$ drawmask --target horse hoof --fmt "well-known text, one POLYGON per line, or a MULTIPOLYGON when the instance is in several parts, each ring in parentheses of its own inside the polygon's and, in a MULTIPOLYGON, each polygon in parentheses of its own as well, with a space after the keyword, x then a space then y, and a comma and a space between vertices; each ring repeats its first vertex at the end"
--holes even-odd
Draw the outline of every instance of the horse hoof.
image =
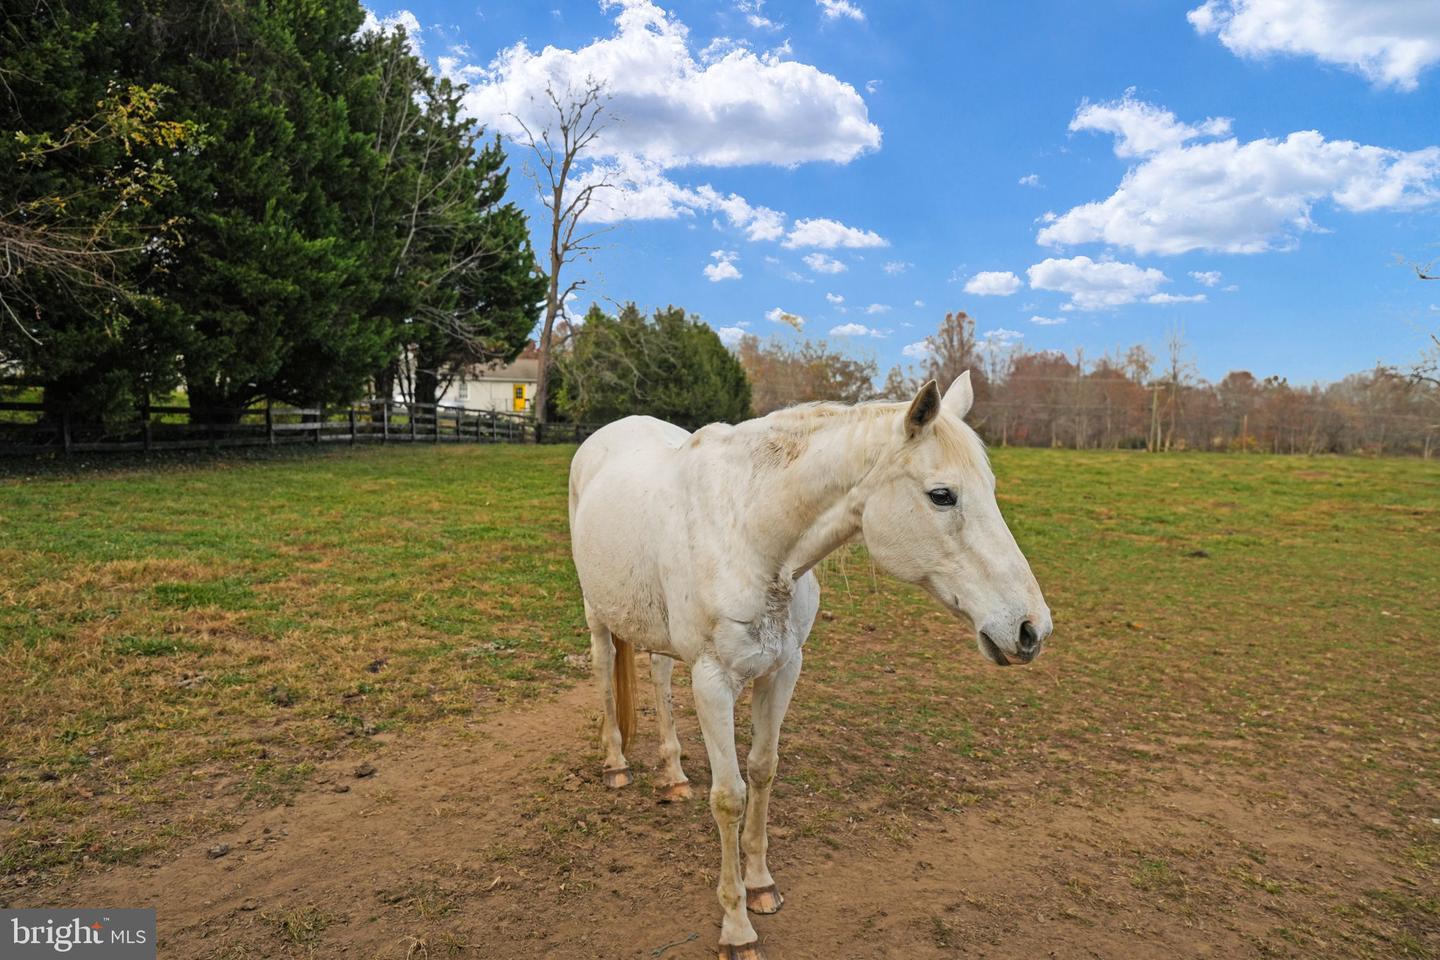
POLYGON ((671 803, 685 801, 691 799, 693 795, 691 787, 687 780, 660 786, 657 793, 659 803, 671 803))
POLYGON ((633 782, 633 779, 629 767, 614 769, 606 769, 603 773, 605 787, 613 789, 627 786, 633 782))
POLYGON ((719 944, 718 960, 766 960, 765 955, 757 940, 746 944, 733 945, 729 944, 719 944))
POLYGON ((784 901, 775 884, 764 887, 746 890, 747 908, 753 913, 765 915, 777 913, 781 908, 784 901))

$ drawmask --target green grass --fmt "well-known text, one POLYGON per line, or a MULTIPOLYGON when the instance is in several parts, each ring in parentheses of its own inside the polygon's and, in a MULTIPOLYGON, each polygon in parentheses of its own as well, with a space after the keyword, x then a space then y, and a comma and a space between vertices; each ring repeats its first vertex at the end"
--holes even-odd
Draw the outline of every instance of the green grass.
POLYGON ((132 815, 190 788, 184 772, 207 765, 224 769, 255 802, 281 802, 298 789, 313 758, 342 738, 465 716, 548 689, 579 675, 564 656, 589 650, 565 536, 567 449, 504 447, 348 451, 268 460, 205 460, 95 474, 47 471, 38 478, 0 480, 0 759, 0 822, 7 808, 26 811, 23 823, 0 848, 0 873, 66 865, 76 858, 75 834, 104 823, 102 848, 137 857, 159 841, 132 815))
MULTIPOLYGON (((846 548, 821 566, 824 601, 786 733, 780 777, 797 834, 842 843, 836 826, 871 820, 902 842, 906 824, 970 808, 1023 819, 1027 804, 1094 804, 1146 795, 1182 767, 1269 803, 1303 782, 1308 813, 1328 828, 1361 831, 1395 873, 1394 886, 1358 891, 1329 920, 1278 913, 1288 930, 1347 923, 1365 943, 1430 949, 1439 883, 1433 785, 1439 781, 1440 469, 1412 460, 1102 453, 1010 449, 993 451, 1002 505, 1051 603, 1057 632, 1035 665, 1002 671, 982 664, 971 633, 918 592, 875 575, 862 549, 846 548)), ((306 785, 318 757, 386 730, 398 734, 505 706, 582 677, 572 658, 589 648, 564 522, 569 447, 461 447, 380 449, 0 478, 0 875, 62 875, 81 859, 130 860, 216 822, 190 799, 207 789, 259 806, 282 802, 306 785)), ((1122 885, 1203 911, 1223 890, 1282 900, 1309 880, 1279 875, 1261 852, 1237 846, 1222 863, 1181 842, 1118 840, 1107 856, 1122 885)))

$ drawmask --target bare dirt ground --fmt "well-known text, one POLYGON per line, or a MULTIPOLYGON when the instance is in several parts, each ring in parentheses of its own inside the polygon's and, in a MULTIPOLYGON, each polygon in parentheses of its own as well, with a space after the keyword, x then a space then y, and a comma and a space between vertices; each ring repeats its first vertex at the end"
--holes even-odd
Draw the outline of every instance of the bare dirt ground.
MULTIPOLYGON (((707 773, 686 687, 675 689, 696 800, 670 806, 655 804, 644 770, 655 761, 652 728, 644 726, 631 758, 642 778, 626 791, 608 792, 599 784, 593 689, 584 682, 553 699, 471 725, 461 736, 436 730, 413 742, 384 744, 361 777, 353 759, 329 763, 292 804, 255 813, 223 835, 199 837, 171 857, 85 874, 52 893, 54 902, 153 906, 159 910, 162 958, 346 957, 697 958, 714 956, 719 914, 713 891, 718 853, 704 796, 707 773)), ((782 912, 755 923, 772 960, 805 958, 1303 956, 1327 953, 1323 917, 1361 891, 1384 886, 1388 873, 1360 825, 1315 816, 1324 782, 1264 784, 1204 777, 1172 758, 1156 757, 1140 794, 1120 789, 1103 802, 1057 801, 1043 783, 988 784, 1009 799, 891 826, 881 815, 814 828, 798 789, 779 785, 773 805, 772 866, 787 901, 782 912), (1180 851, 1188 865, 1183 872, 1144 852, 1180 851)), ((1065 777, 1068 760, 1059 754, 1044 764, 1042 778, 1065 777)), ((875 809, 857 792, 853 813, 875 809)))

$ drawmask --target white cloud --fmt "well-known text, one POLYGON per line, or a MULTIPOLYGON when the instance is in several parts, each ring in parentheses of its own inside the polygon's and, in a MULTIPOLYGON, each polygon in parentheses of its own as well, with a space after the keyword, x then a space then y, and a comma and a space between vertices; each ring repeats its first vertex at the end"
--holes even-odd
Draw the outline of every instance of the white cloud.
POLYGON ((909 344, 902 348, 902 354, 906 357, 915 360, 923 360, 928 358, 932 354, 932 350, 928 341, 920 341, 909 344))
POLYGON ((1052 318, 1037 315, 1029 317, 1029 322, 1036 325, 1043 326, 1061 325, 1067 322, 1064 318, 1052 318))
POLYGON ((884 263, 882 269, 888 275, 898 275, 903 273, 914 265, 905 261, 889 261, 884 263))
POLYGON ((1197 127, 1179 121, 1172 112, 1134 98, 1133 91, 1127 91, 1122 99, 1100 104, 1084 101, 1069 125, 1070 132, 1095 131, 1112 133, 1115 137, 1114 153, 1123 158, 1146 156, 1176 147, 1200 136, 1213 137, 1226 136, 1230 131, 1230 120, 1226 118, 1209 118, 1197 127))
POLYGON ((1109 199, 1077 206, 1060 216, 1048 215, 1036 238, 1041 244, 1057 245, 1099 242, 1132 249, 1139 253, 1178 254, 1194 250, 1245 253, 1294 248, 1301 233, 1320 229, 1312 218, 1313 207, 1324 199, 1349 212, 1414 209, 1440 200, 1440 146, 1405 152, 1347 141, 1327 140, 1317 131, 1299 131, 1281 139, 1190 141, 1219 134, 1221 123, 1212 119, 1199 127, 1178 122, 1170 112, 1128 98, 1112 104, 1082 106, 1071 129, 1102 129, 1116 134, 1116 154, 1139 157, 1109 199))
POLYGON ((967 281, 964 287, 965 292, 978 295, 995 296, 1010 296, 1021 287, 1021 280, 1011 271, 983 271, 976 274, 967 281))
POLYGON ((589 184, 607 180, 612 186, 595 191, 585 219, 594 223, 612 223, 626 220, 671 219, 703 213, 721 214, 750 241, 772 241, 784 236, 786 214, 767 207, 752 205, 737 193, 722 194, 707 183, 691 188, 669 180, 660 164, 633 157, 623 157, 598 164, 581 175, 575 184, 578 190, 589 184))
POLYGON ((1192 271, 1188 273, 1192 279, 1204 286, 1209 287, 1215 287, 1222 281, 1222 273, 1218 271, 1192 271))
POLYGON ((845 300, 845 296, 827 292, 825 295, 826 300, 830 303, 836 305, 843 304, 845 300))
POLYGON ((783 245, 789 248, 814 247, 826 249, 885 247, 889 245, 887 240, 874 232, 848 226, 836 220, 825 218, 797 219, 783 245))
POLYGON ((715 250, 710 255, 714 262, 707 265, 703 268, 703 275, 712 282, 720 282, 726 280, 737 280, 742 278, 741 271, 734 265, 739 256, 735 251, 715 250))
POLYGON ((1111 308, 1132 303, 1155 292, 1168 279, 1159 269, 1141 268, 1133 264, 1107 260, 1095 261, 1085 255, 1068 259, 1049 258, 1028 268, 1027 275, 1032 289, 1058 291, 1069 295, 1071 299, 1064 307, 1090 311, 1111 308))
POLYGON ((1393 86, 1406 91, 1416 90, 1421 73, 1440 61, 1440 6, 1430 0, 1210 0, 1189 11, 1187 18, 1200 35, 1215 34, 1231 52, 1241 57, 1261 58, 1274 54, 1307 56, 1354 71, 1380 86, 1393 86))
POLYGON ((881 88, 883 82, 878 79, 867 80, 865 87, 866 92, 873 95, 881 88))
POLYGON ((769 30, 779 30, 783 26, 763 15, 764 0, 736 0, 736 9, 744 15, 748 24, 753 28, 769 30))
POLYGON ((848 270, 847 265, 841 261, 822 253, 814 252, 803 257, 803 261, 813 272, 825 274, 837 274, 848 270))
POLYGON ((712 282, 718 282, 726 280, 739 279, 743 276, 740 271, 729 261, 723 261, 718 263, 706 265, 703 269, 703 274, 712 282))
POLYGON ((1146 299, 1146 303, 1165 305, 1188 303, 1201 303, 1207 301, 1207 295, 1202 293, 1190 295, 1180 295, 1165 293, 1155 293, 1146 299))
POLYGON ((1032 173, 1021 177, 1018 181, 1019 185, 1031 187, 1037 187, 1041 186, 1041 181, 1038 174, 1032 173))
POLYGON ((779 307, 775 307, 766 313, 766 318, 772 322, 788 324, 798 331, 803 331, 805 320, 802 316, 788 312, 779 307))
POLYGON ((727 326, 718 328, 716 332, 722 342, 728 346, 735 346, 745 336, 746 332, 741 326, 727 326))
POLYGON ((624 0, 606 6, 617 10, 614 33, 574 50, 551 46, 533 52, 523 41, 503 50, 487 66, 448 64, 447 74, 471 84, 464 101, 468 114, 488 128, 513 136, 522 132, 516 117, 536 131, 552 118, 545 86, 563 91, 582 87, 592 76, 607 85, 607 113, 617 121, 606 126, 590 149, 594 157, 636 156, 669 167, 688 165, 731 166, 760 162, 783 166, 822 160, 843 163, 880 146, 881 132, 869 119, 864 101, 854 87, 808 64, 786 59, 778 50, 760 55, 739 46, 710 63, 701 62, 692 51, 687 26, 649 0, 624 0))
POLYGON ((996 328, 980 336, 977 346, 980 351, 990 353, 999 352, 1011 347, 1024 338, 1024 334, 1016 330, 1005 328, 996 328))
POLYGON ((870 303, 865 309, 866 314, 871 315, 878 315, 890 312, 891 308, 889 305, 878 303, 870 303))
POLYGON ((843 18, 847 18, 858 22, 866 20, 863 10, 849 0, 816 0, 824 18, 831 21, 843 18))
POLYGON ((924 299, 917 299, 913 301, 913 306, 917 308, 922 308, 926 305, 924 299))
POLYGON ((875 331, 865 325, 852 322, 832 327, 829 332, 832 336, 867 336, 872 335, 875 331))

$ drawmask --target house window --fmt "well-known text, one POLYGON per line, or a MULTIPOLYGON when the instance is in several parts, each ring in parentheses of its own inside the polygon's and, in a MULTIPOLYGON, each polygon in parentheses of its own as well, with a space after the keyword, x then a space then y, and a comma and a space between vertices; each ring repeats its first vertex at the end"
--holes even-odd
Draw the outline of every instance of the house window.
POLYGON ((468 400, 468 381, 462 378, 458 383, 457 398, 462 403, 468 400))

